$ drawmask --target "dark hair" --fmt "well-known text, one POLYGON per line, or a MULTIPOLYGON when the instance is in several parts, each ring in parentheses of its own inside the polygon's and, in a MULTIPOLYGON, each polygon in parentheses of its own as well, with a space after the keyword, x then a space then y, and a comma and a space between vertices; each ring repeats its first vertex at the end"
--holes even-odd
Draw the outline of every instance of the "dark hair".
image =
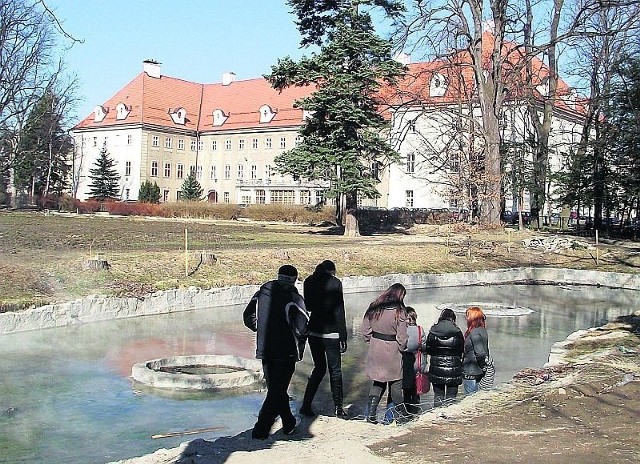
POLYGON ((446 309, 443 309, 438 319, 438 323, 439 322, 443 320, 447 320, 450 321, 454 323, 456 322, 456 316, 454 311, 448 308, 444 308, 446 309))
POLYGON ((396 318, 399 311, 405 312, 404 298, 406 294, 406 289, 401 283, 395 283, 390 287, 371 303, 365 313, 365 317, 368 317, 370 320, 374 318, 378 319, 382 313, 386 308, 394 305, 398 306, 396 310, 396 318))
POLYGON ((410 325, 416 325, 417 323, 417 313, 414 308, 410 306, 406 306, 407 319, 407 323, 410 325))
POLYGON ((336 271, 336 267, 334 262, 330 260, 324 260, 320 265, 324 270, 329 271, 336 271))

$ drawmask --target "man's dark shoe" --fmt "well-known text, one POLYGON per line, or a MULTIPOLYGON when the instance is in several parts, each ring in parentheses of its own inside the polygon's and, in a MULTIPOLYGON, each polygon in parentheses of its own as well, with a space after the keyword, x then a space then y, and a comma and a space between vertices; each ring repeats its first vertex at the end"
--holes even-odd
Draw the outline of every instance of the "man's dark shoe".
POLYGON ((266 432, 258 430, 254 428, 251 435, 253 439, 265 440, 266 439, 269 437, 269 433, 268 431, 266 432))
POLYGON ((314 417, 316 416, 315 412, 310 408, 312 407, 308 407, 304 405, 300 408, 299 412, 300 414, 305 416, 308 417, 314 417))
POLYGON ((291 435, 295 432, 296 428, 296 426, 300 423, 300 419, 298 418, 294 418, 294 420, 292 423, 288 423, 286 426, 283 422, 283 425, 282 430, 285 435, 291 435))
POLYGON ((339 418, 347 420, 349 419, 349 415, 348 414, 341 406, 337 406, 335 409, 335 415, 338 419, 339 418))

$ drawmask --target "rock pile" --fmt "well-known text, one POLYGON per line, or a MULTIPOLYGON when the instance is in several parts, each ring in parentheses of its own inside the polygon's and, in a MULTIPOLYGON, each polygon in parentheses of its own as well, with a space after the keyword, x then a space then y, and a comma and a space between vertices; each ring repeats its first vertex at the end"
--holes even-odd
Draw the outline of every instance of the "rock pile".
POLYGON ((569 249, 579 249, 592 250, 596 248, 593 245, 583 240, 579 240, 573 237, 557 236, 535 236, 530 238, 529 238, 522 241, 523 246, 527 248, 539 249, 548 252, 558 252, 569 249))

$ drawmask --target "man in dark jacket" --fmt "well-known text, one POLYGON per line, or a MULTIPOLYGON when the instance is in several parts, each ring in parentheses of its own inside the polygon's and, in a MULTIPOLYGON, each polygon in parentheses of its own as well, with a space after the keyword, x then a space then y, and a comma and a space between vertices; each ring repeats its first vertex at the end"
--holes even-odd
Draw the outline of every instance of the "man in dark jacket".
POLYGON ((342 284, 339 279, 335 277, 336 269, 335 265, 332 261, 326 260, 319 264, 312 275, 304 281, 304 295, 307 308, 310 313, 309 332, 309 344, 314 364, 313 370, 307 384, 300 413, 311 417, 315 416, 312 406, 312 402, 321 382, 325 375, 328 367, 331 390, 335 407, 334 412, 335 416, 345 419, 349 417, 343 408, 343 384, 341 366, 341 354, 347 351, 347 335, 342 284))
POLYGON ((252 432, 252 437, 258 439, 266 439, 277 417, 281 416, 283 432, 288 435, 294 433, 296 420, 291 411, 289 404, 288 388, 295 369, 295 363, 302 359, 308 328, 308 316, 303 298, 299 294, 295 286, 298 274, 296 268, 290 265, 286 265, 279 268, 277 279, 263 284, 253 297, 244 311, 243 316, 245 326, 257 333, 256 344, 256 358, 261 359, 267 387, 267 393, 252 432))
POLYGON ((434 408, 455 400, 459 387, 462 383, 462 358, 464 346, 464 338, 460 329, 456 324, 456 314, 450 309, 446 308, 442 311, 437 323, 432 326, 427 337, 426 348, 427 352, 430 356, 429 373, 429 379, 433 388, 434 398, 434 408))

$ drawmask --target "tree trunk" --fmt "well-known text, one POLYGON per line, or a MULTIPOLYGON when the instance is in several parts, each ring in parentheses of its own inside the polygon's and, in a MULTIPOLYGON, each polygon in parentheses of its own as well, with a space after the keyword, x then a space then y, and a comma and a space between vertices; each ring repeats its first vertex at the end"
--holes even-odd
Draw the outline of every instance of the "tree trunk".
POLYGON ((343 216, 344 228, 344 237, 356 237, 360 236, 357 214, 357 192, 351 192, 346 194, 345 195, 345 207, 343 216))
POLYGON ((111 267, 110 266, 107 261, 108 260, 100 259, 90 259, 86 260, 84 265, 85 269, 90 270, 107 270, 111 267))

